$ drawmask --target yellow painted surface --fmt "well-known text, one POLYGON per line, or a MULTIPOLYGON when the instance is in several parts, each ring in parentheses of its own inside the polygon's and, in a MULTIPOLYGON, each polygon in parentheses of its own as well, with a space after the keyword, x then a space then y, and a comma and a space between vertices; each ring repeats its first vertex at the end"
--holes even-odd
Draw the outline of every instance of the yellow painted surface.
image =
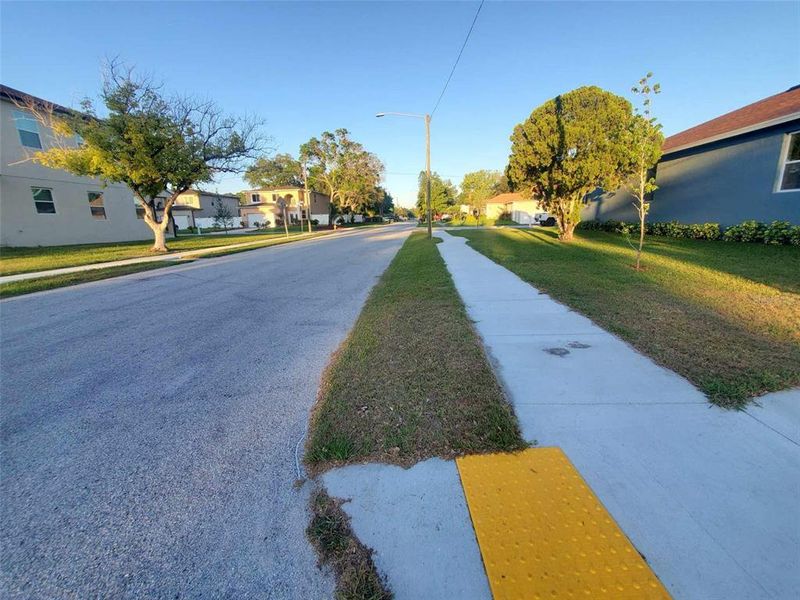
POLYGON ((471 455, 456 460, 492 592, 495 600, 517 599, 600 598, 620 600, 671 598, 663 586, 560 448, 534 448, 512 454, 471 455))

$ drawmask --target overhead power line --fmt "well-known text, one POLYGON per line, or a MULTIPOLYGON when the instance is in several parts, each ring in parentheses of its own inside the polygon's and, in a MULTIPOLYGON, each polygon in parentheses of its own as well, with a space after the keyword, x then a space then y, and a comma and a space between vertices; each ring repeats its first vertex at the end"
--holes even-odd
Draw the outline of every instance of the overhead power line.
POLYGON ((469 40, 485 0, 481 0, 480 4, 475 14, 474 18, 464 41, 458 54, 457 58, 447 79, 440 95, 431 113, 431 117, 435 113, 446 91, 466 46, 469 40))

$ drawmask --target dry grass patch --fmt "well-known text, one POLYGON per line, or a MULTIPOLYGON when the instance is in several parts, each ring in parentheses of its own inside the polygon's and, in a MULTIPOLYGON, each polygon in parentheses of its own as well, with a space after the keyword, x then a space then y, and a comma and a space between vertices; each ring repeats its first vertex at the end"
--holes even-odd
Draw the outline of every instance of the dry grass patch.
POLYGON ((324 376, 320 394, 312 416, 305 460, 313 473, 347 462, 378 461, 407 466, 436 455, 447 459, 465 453, 517 450, 525 446, 515 417, 497 381, 434 242, 418 231, 410 236, 372 292, 349 337, 336 352, 324 376))
POLYGON ((337 600, 390 600, 392 596, 378 574, 372 559, 372 553, 356 539, 351 530, 348 517, 341 508, 340 502, 331 498, 322 490, 318 490, 312 495, 311 502, 312 519, 306 531, 308 537, 318 554, 321 563, 330 566, 335 573, 337 582, 336 595, 337 600))
POLYGON ((752 396, 800 385, 800 248, 794 247, 657 238, 648 238, 643 261, 645 272, 632 270, 633 251, 622 236, 601 232, 581 232, 571 244, 558 243, 554 232, 547 230, 452 231, 452 235, 466 236, 471 246, 561 302, 567 304, 625 340, 657 362, 689 379, 715 402, 726 407, 742 407, 752 396))

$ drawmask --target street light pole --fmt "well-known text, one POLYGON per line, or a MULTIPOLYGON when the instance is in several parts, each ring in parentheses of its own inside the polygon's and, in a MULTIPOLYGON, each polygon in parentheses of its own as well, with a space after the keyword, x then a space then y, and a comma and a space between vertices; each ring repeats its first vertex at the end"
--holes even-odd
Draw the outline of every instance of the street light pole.
POLYGON ((379 118, 388 115, 409 117, 423 119, 425 123, 426 137, 426 203, 427 221, 428 239, 432 239, 432 217, 431 194, 431 179, 430 156, 430 127, 431 115, 427 114, 423 115, 414 113, 390 112, 380 112, 375 115, 379 118))
POLYGON ((426 137, 426 198, 428 239, 432 239, 432 217, 431 194, 431 178, 430 155, 430 126, 431 116, 427 114, 425 115, 426 137))

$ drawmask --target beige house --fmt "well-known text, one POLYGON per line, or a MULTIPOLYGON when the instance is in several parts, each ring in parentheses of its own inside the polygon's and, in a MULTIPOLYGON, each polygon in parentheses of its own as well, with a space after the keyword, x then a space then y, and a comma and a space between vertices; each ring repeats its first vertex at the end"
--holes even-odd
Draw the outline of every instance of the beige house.
MULTIPOLYGON (((309 207, 306 201, 306 193, 304 189, 299 187, 286 187, 269 189, 249 190, 242 193, 239 209, 242 221, 247 226, 263 225, 267 222, 269 227, 275 227, 279 221, 283 219, 280 201, 284 201, 289 222, 293 223, 308 219, 309 207)), ((310 220, 317 220, 320 225, 329 225, 330 199, 328 195, 310 190, 310 220)))
POLYGON ((217 203, 219 202, 227 206, 232 217, 230 228, 238 228, 242 226, 242 219, 239 213, 239 196, 231 194, 220 194, 199 190, 190 190, 179 195, 172 209, 173 219, 180 230, 190 227, 210 228, 215 226, 215 215, 217 211, 217 203))
POLYGON ((505 214, 509 215, 514 222, 521 224, 533 224, 535 215, 544 211, 539 202, 535 200, 526 198, 520 194, 516 193, 504 193, 490 199, 486 202, 485 213, 488 219, 496 219, 505 214))
MULTIPOLYGON (((139 215, 131 190, 122 184, 105 184, 97 179, 73 176, 67 172, 39 165, 28 159, 38 150, 47 149, 54 139, 53 134, 34 119, 30 113, 18 107, 32 102, 50 104, 45 101, 0 84, 0 246, 42 246, 110 242, 152 239, 152 233, 139 215)), ((62 107, 55 107, 56 112, 68 110, 62 107)))

